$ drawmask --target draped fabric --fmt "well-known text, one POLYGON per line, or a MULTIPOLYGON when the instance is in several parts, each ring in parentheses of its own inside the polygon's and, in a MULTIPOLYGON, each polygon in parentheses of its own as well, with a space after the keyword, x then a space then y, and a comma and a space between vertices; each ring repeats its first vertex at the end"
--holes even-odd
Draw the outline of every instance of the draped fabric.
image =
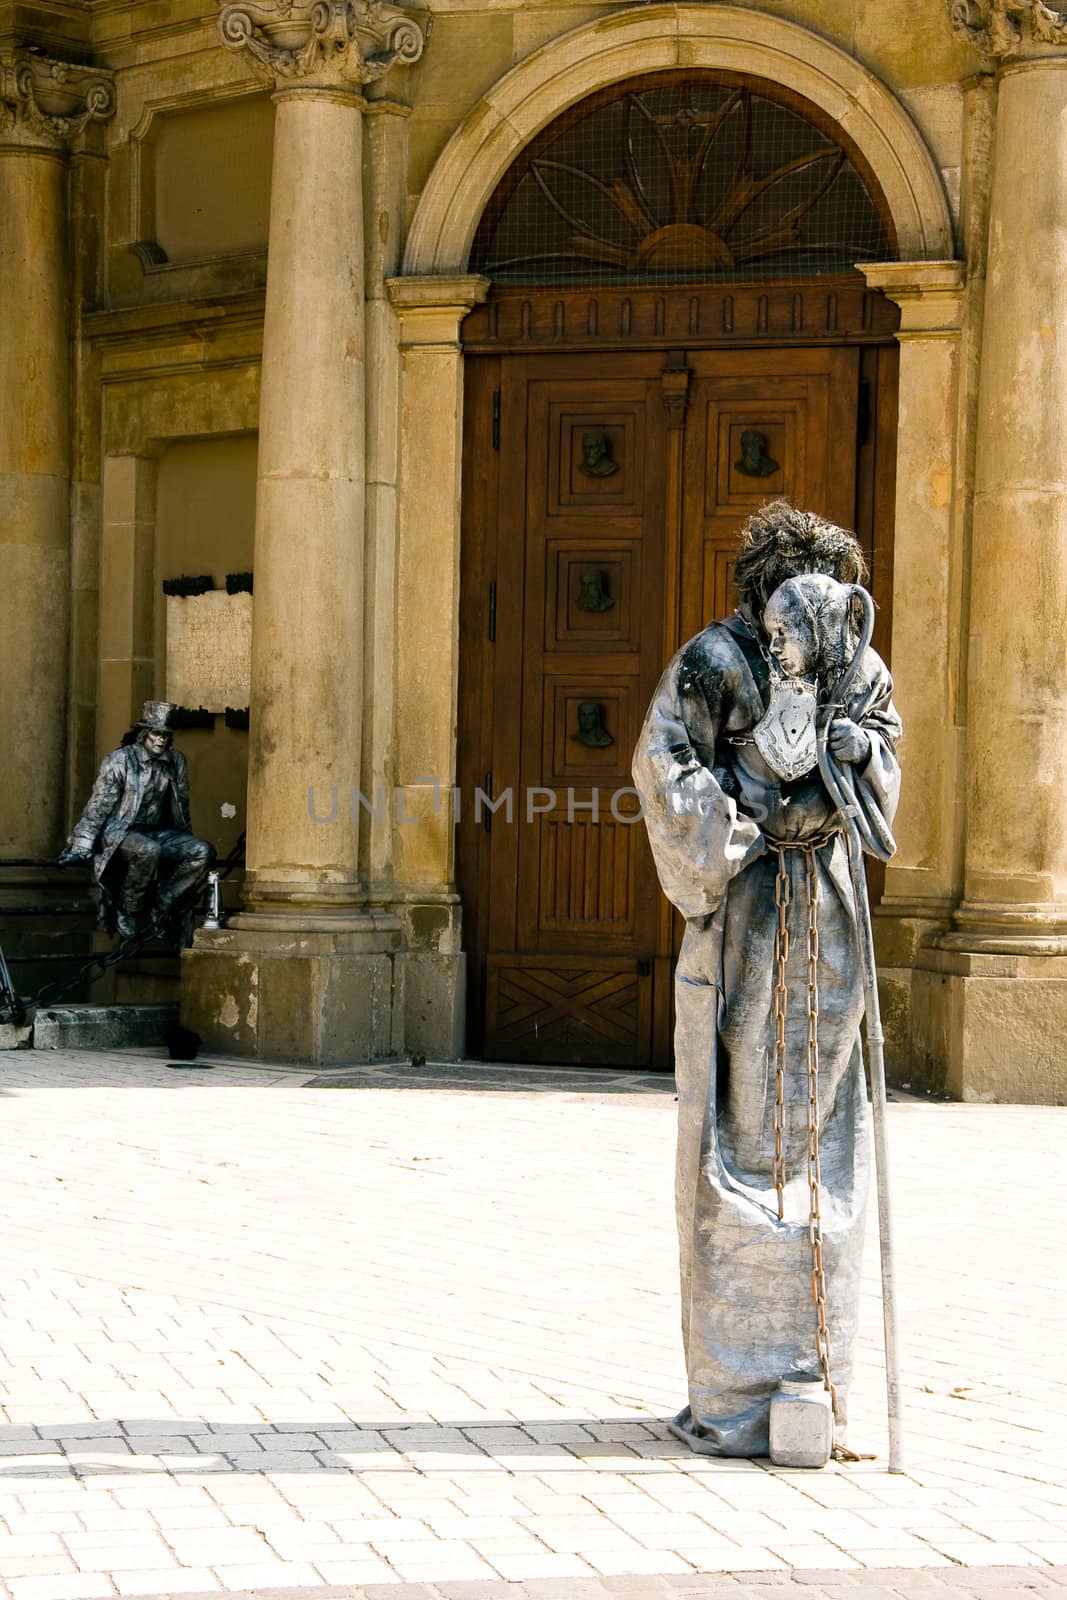
MULTIPOLYGON (((807 1100, 808 889, 804 850, 788 848, 780 857, 789 876, 783 1220, 779 1221, 774 1179, 774 1007, 777 841, 813 845, 817 887, 822 1229, 832 1376, 839 1398, 838 1443, 843 1442, 856 1322, 870 1143, 860 1036, 863 1002, 862 971, 845 845, 834 807, 817 772, 782 783, 753 758, 746 735, 764 714, 769 698, 769 668, 748 622, 739 617, 709 626, 678 653, 661 680, 635 752, 634 776, 662 889, 687 920, 676 976, 675 1059, 679 1099, 676 1196, 688 1402, 674 1428, 694 1449, 733 1457, 767 1454, 769 1397, 783 1375, 820 1375, 808 1229, 807 1100)), ((894 749, 900 733, 889 672, 869 649, 843 712, 867 732, 872 746, 866 763, 846 770, 866 849, 886 859, 900 779, 894 749)))

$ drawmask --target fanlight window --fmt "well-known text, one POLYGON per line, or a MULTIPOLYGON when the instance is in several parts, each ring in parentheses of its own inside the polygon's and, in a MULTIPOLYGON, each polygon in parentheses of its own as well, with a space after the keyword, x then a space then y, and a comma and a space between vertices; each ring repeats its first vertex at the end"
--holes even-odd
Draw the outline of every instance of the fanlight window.
POLYGON ((851 271, 857 261, 889 259, 895 254, 887 223, 848 151, 800 111, 746 84, 706 76, 642 81, 610 91, 550 127, 513 165, 488 206, 472 251, 471 266, 503 282, 583 285, 781 278, 851 271))

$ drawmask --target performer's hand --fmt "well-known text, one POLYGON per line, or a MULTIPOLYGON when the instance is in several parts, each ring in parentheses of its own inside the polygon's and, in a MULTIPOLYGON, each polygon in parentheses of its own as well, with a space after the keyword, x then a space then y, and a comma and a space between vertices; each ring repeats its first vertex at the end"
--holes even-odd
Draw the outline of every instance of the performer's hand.
POLYGON ((91 858, 91 850, 76 846, 65 849, 56 859, 56 865, 61 868, 74 864, 84 862, 91 858))
POLYGON ((692 768, 682 768, 673 764, 668 776, 667 791, 668 804, 676 815, 697 815, 708 816, 721 796, 718 785, 711 773, 702 765, 692 768))
POLYGON ((832 722, 829 731, 828 742, 831 753, 836 760, 852 764, 864 764, 871 754, 871 743, 870 736, 852 720, 846 717, 839 717, 832 722))

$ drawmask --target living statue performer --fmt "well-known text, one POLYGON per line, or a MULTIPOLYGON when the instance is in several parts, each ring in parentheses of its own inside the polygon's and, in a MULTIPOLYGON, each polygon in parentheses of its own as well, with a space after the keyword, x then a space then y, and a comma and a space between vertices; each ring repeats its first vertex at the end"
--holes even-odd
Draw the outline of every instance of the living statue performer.
POLYGON ((191 831, 187 761, 174 747, 170 720, 175 707, 165 702, 145 701, 142 718, 125 737, 121 746, 104 757, 90 797, 57 863, 62 866, 92 858, 94 879, 101 891, 100 922, 122 941, 164 931, 173 922, 180 944, 190 943, 191 900, 215 858, 214 845, 195 836, 191 831))
MULTIPOLYGON (((679 652, 661 679, 635 754, 634 774, 663 891, 687 919, 676 975, 676 1067, 679 1095, 676 1195, 689 1403, 671 1427, 695 1451, 726 1456, 766 1455, 770 1397, 781 1377, 822 1375, 835 1399, 835 1446, 845 1454, 846 1407, 857 1318, 870 1139, 860 1034, 864 997, 854 904, 840 819, 818 771, 814 712, 856 649, 856 585, 865 575, 862 553, 852 534, 777 500, 747 520, 735 571, 741 601, 733 617, 709 625, 679 652)), ((884 662, 868 648, 848 696, 830 724, 829 748, 844 776, 866 850, 888 860, 899 779, 894 750, 901 731, 884 662)))

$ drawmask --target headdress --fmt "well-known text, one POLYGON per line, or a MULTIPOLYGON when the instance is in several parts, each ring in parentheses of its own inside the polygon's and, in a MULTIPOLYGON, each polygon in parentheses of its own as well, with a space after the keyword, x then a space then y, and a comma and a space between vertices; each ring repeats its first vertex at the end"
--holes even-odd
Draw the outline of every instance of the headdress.
POLYGON ((868 573, 863 553, 855 536, 813 512, 799 510, 783 499, 766 503, 748 518, 742 529, 741 548, 734 571, 735 584, 743 597, 759 612, 774 589, 791 577, 819 572, 844 584, 862 583, 868 573))
POLYGON ((165 734, 174 734, 171 719, 176 707, 173 703, 148 700, 143 703, 142 719, 135 724, 136 729, 165 734))

